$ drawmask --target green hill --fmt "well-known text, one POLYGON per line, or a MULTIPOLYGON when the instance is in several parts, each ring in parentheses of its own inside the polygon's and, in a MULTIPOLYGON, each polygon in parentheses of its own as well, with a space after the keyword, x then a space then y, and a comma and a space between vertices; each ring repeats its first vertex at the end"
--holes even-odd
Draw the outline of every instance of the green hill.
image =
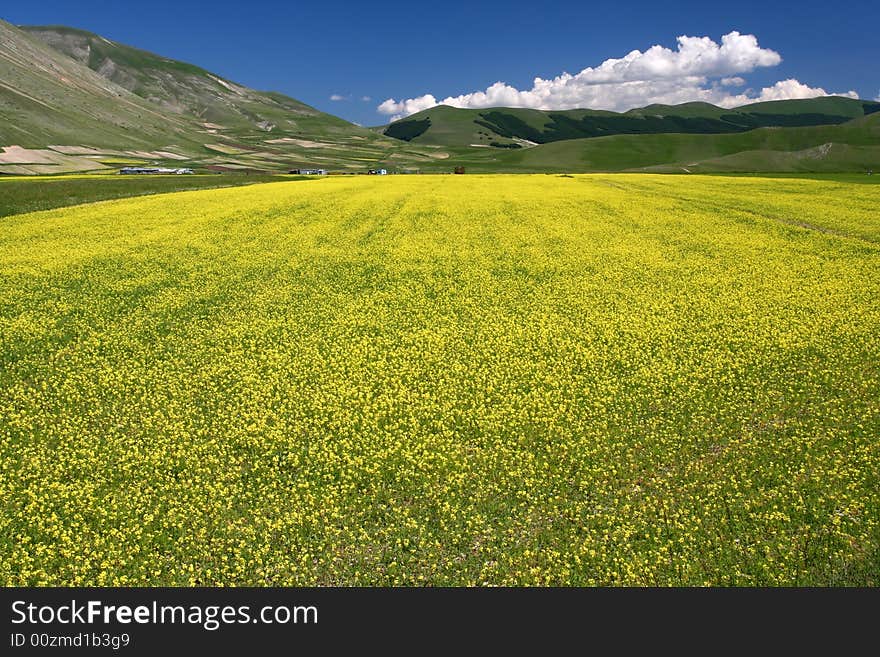
POLYGON ((737 108, 738 111, 756 114, 783 115, 811 114, 845 116, 851 118, 856 118, 880 111, 880 102, 867 101, 835 96, 828 96, 809 99, 770 101, 755 103, 737 108))
POLYGON ((106 39, 90 32, 62 26, 21 26, 23 30, 118 85, 160 107, 168 113, 191 116, 207 124, 222 126, 214 129, 246 138, 270 134, 293 135, 362 134, 367 133, 350 123, 281 94, 256 91, 222 78, 194 65, 170 59, 106 39))
POLYGON ((418 168, 419 163, 434 161, 437 147, 412 146, 355 125, 278 93, 255 91, 193 65, 120 44, 91 33, 67 27, 16 27, 0 20, 0 174, 50 174, 77 171, 111 170, 127 165, 147 163, 191 167, 204 171, 278 172, 306 166, 338 170, 362 171, 394 160, 401 166, 418 168))
POLYGON ((559 141, 530 148, 511 150, 480 148, 458 148, 447 166, 458 165, 475 172, 508 171, 537 172, 648 171, 683 172, 811 172, 880 170, 880 112, 838 125, 794 128, 761 128, 745 132, 726 134, 678 134, 622 135, 559 141))
POLYGON ((194 153, 202 150, 193 134, 193 124, 189 119, 162 111, 158 107, 71 60, 60 56, 39 40, 32 38, 5 22, 0 21, 0 145, 17 146, 25 149, 53 144, 81 145, 94 142, 112 148, 187 150, 194 153))
POLYGON ((740 133, 764 127, 799 127, 841 124, 880 110, 880 103, 839 97, 758 103, 734 109, 725 109, 705 103, 688 103, 676 106, 652 105, 622 113, 581 109, 557 111, 512 108, 464 109, 440 106, 420 112, 384 127, 383 134, 414 143, 453 146, 483 146, 513 149, 535 144, 543 144, 567 140, 629 134, 717 134, 740 133))

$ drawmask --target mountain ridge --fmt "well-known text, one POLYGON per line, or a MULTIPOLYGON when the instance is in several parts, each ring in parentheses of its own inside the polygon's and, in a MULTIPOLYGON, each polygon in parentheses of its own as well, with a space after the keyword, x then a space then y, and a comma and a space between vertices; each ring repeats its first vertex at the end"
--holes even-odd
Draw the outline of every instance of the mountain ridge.
POLYGON ((622 112, 589 109, 549 110, 498 107, 479 109, 456 108, 446 105, 438 105, 378 128, 383 134, 406 141, 424 144, 457 145, 484 145, 516 148, 524 143, 541 144, 564 140, 610 136, 617 134, 721 134, 743 132, 764 127, 804 127, 814 125, 838 125, 880 110, 880 102, 831 96, 822 98, 753 103, 730 109, 699 102, 670 105, 655 104, 622 112))
POLYGON ((223 124, 232 131, 295 132, 302 129, 304 121, 313 132, 317 128, 357 129, 355 125, 278 92, 255 90, 211 72, 204 68, 114 41, 85 30, 63 26, 20 26, 20 29, 131 92, 173 113, 190 115, 206 123, 223 124))
POLYGON ((122 44, 84 30, 62 26, 32 26, 24 30, 0 20, 0 173, 35 174, 102 170, 140 164, 188 166, 210 171, 282 171, 305 167, 351 170, 380 166, 392 156, 401 162, 429 161, 426 149, 407 146, 277 92, 257 91, 228 80, 205 69, 122 44))

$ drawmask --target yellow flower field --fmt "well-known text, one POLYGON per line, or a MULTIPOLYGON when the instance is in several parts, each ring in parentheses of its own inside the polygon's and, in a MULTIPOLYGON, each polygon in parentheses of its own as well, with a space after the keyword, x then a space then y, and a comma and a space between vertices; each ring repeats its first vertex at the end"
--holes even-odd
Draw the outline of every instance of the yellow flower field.
POLYGON ((466 176, 347 177, 151 196, 0 219, 0 543, 0 581, 7 585, 749 585, 880 584, 880 186, 814 180, 630 175, 466 176))

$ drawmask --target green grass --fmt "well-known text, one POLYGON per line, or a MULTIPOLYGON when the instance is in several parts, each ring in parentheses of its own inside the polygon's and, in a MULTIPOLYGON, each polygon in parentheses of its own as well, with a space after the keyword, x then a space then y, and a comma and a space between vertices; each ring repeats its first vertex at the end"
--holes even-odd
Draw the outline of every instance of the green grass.
POLYGON ((880 114, 874 114, 839 125, 792 128, 763 128, 735 134, 694 135, 688 134, 625 135, 561 141, 505 152, 499 149, 447 148, 454 156, 434 167, 448 167, 459 164, 474 172, 508 171, 513 172, 578 172, 640 170, 650 167, 662 167, 662 172, 680 172, 685 168, 695 172, 777 171, 783 172, 863 172, 868 169, 880 172, 880 114))
POLYGON ((841 115, 856 118, 877 111, 880 107, 880 102, 859 100, 836 96, 805 99, 774 101, 755 103, 737 108, 738 111, 759 114, 766 114, 775 115, 807 113, 841 115))
POLYGON ((112 199, 199 189, 231 187, 284 180, 308 180, 307 176, 248 175, 226 174, 220 175, 78 176, 41 177, 31 178, 0 178, 0 217, 112 199))

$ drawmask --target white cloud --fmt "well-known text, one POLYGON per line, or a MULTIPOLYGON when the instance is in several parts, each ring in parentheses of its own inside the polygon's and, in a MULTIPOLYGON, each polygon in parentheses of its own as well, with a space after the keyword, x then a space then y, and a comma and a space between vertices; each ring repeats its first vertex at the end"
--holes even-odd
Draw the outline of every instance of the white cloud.
POLYGON ((344 101, 349 99, 347 98, 349 97, 338 94, 333 94, 328 98, 332 101, 344 101))
POLYGON ((484 90, 438 100, 431 94, 403 100, 387 99, 376 110, 395 119, 441 104, 464 108, 523 107, 549 110, 577 108, 605 109, 621 111, 654 103, 673 104, 694 101, 703 101, 726 107, 731 107, 757 101, 828 95, 823 89, 808 87, 795 80, 786 80, 764 89, 757 96, 750 90, 733 96, 722 87, 743 86, 746 81, 739 74, 749 73, 758 68, 778 65, 783 59, 776 51, 760 47, 755 36, 734 31, 722 36, 720 44, 707 37, 679 36, 675 50, 656 45, 643 52, 635 49, 622 58, 607 60, 595 67, 589 67, 574 75, 564 73, 552 79, 535 78, 531 89, 521 90, 499 81, 484 90))
MULTIPOLYGON (((830 94, 820 87, 813 88, 794 79, 789 79, 777 82, 771 87, 764 87, 757 98, 751 97, 747 94, 731 97, 726 101, 738 103, 741 99, 745 103, 759 101, 766 101, 811 98, 833 95, 842 96, 857 99, 858 95, 856 91, 841 92, 830 94)), ((727 104, 728 107, 736 105, 727 104)))
POLYGON ((366 95, 365 95, 361 97, 361 101, 364 102, 369 102, 373 99, 370 96, 366 95))
MULTIPOLYGON (((427 94, 417 98, 405 100, 398 102, 393 99, 388 99, 379 105, 377 109, 379 113, 392 115, 392 121, 437 105, 438 103, 433 95, 427 94)), ((445 101, 444 104, 450 104, 445 101)))

